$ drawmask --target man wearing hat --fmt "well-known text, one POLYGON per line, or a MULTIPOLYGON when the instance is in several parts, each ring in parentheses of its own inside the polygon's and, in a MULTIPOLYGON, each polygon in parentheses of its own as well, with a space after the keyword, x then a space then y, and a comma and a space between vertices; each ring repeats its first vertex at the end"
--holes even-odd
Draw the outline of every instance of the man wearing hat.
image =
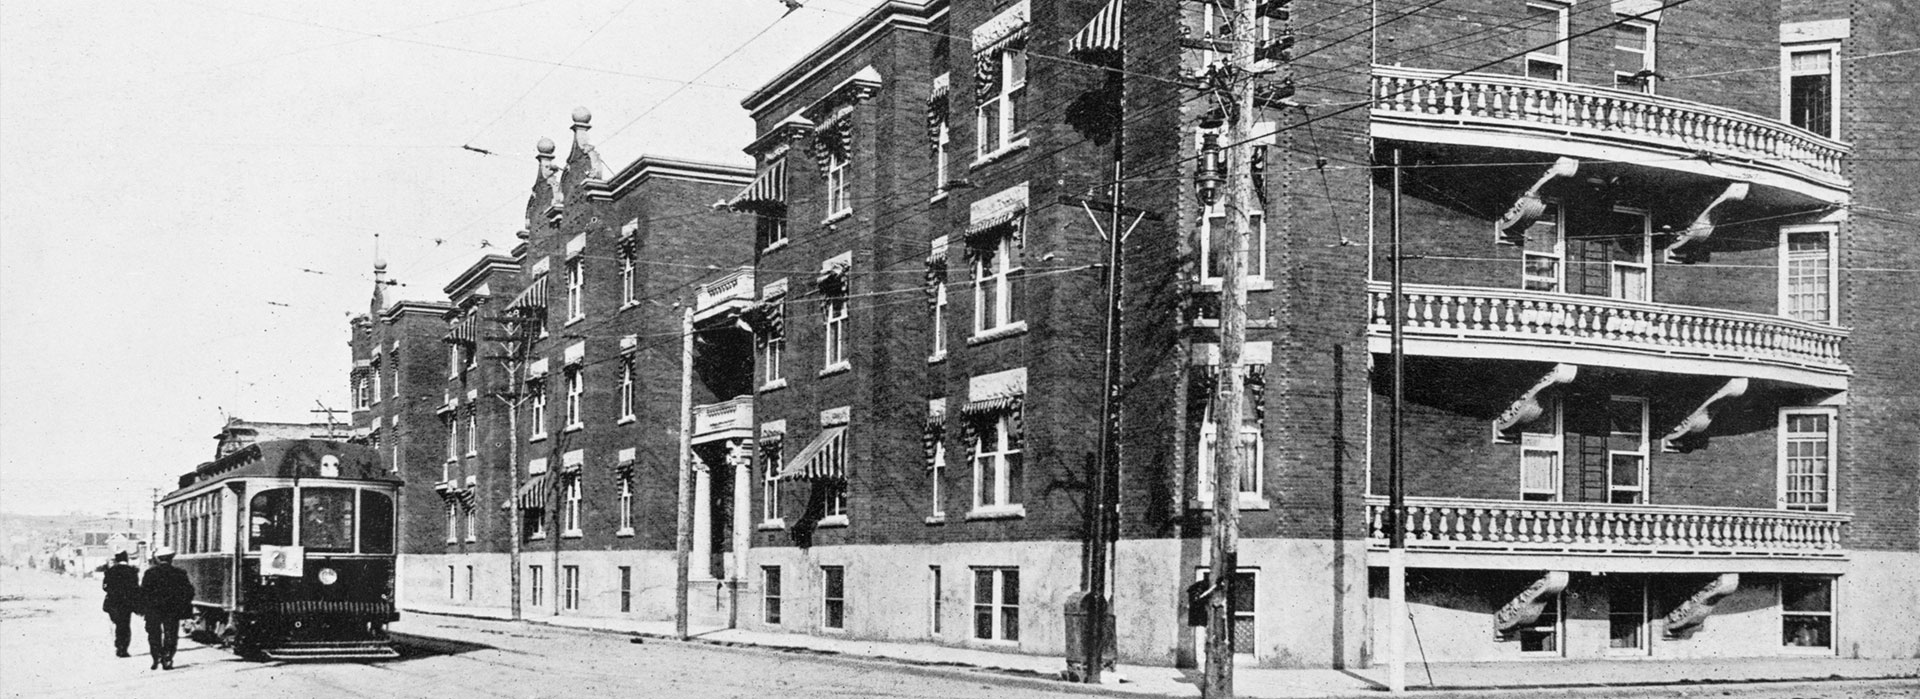
POLYGON ((105 595, 102 608, 109 616, 114 626, 114 641, 117 657, 130 657, 128 650, 131 635, 129 619, 138 606, 140 587, 138 571, 128 562, 128 553, 118 551, 104 573, 102 585, 105 595))
POLYGON ((193 616, 194 588, 186 572, 171 565, 176 552, 169 547, 162 546, 154 552, 154 565, 147 570, 140 586, 140 593, 145 609, 145 622, 152 664, 150 668, 173 669, 173 655, 177 649, 179 620, 193 616))

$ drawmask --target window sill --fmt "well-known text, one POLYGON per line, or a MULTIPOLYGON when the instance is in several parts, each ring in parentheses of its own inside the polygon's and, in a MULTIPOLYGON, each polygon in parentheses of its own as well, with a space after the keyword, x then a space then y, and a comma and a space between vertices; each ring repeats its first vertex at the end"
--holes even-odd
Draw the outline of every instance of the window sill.
MULTIPOLYGON (((1258 319, 1248 318, 1247 327, 1251 329, 1273 329, 1279 327, 1279 320, 1270 318, 1266 319, 1258 319)), ((1192 328, 1216 328, 1220 326, 1221 321, 1216 318, 1197 318, 1192 321, 1192 328)))
POLYGON ((1025 517, 1026 513, 1023 504, 1010 504, 977 507, 965 514, 966 521, 1018 519, 1025 517))
MULTIPOLYGON (((1265 278, 1250 276, 1244 280, 1244 285, 1247 291, 1251 292, 1262 291, 1272 291, 1276 286, 1274 281, 1265 278)), ((1222 291, 1223 281, 1218 277, 1199 281, 1197 291, 1209 293, 1216 293, 1222 291)))
POLYGON ((561 534, 561 538, 566 539, 578 539, 583 537, 583 531, 576 529, 572 530, 567 530, 561 534))
POLYGON ((477 544, 477 537, 469 537, 466 539, 466 543, 471 544, 477 544))
POLYGON ((1014 139, 1004 146, 992 152, 976 157, 969 165, 969 170, 975 169, 993 163, 1019 151, 1026 149, 1031 142, 1027 136, 1023 135, 1014 139))
POLYGON ((530 435, 528 442, 537 442, 544 441, 548 436, 546 432, 541 432, 530 435))
POLYGON ((637 307, 641 305, 638 300, 625 300, 618 310, 625 311, 637 307))
POLYGON ((938 514, 930 515, 923 520, 924 523, 931 526, 936 525, 943 525, 947 523, 947 518, 944 512, 938 514))
POLYGON ((456 545, 459 543, 457 539, 449 539, 444 542, 446 546, 451 546, 456 545))
POLYGON ((928 356, 926 360, 928 364, 934 364, 942 362, 946 359, 948 355, 945 351, 941 351, 928 356))
POLYGON ((563 433, 572 433, 584 429, 584 423, 573 423, 564 427, 562 431, 563 433))
POLYGON ((938 203, 946 200, 951 194, 945 189, 946 183, 942 183, 941 189, 938 189, 936 193, 929 198, 929 203, 938 203))
MULTIPOLYGON (((1237 497, 1237 509, 1244 511, 1264 511, 1273 509, 1271 503, 1261 495, 1252 493, 1240 493, 1237 497)), ((1212 498, 1209 496, 1205 498, 1197 498, 1191 502, 1189 509, 1193 510, 1208 511, 1212 510, 1212 498)))
POLYGON ((754 528, 758 531, 779 531, 787 529, 784 519, 770 519, 759 522, 754 528))
POLYGON ((782 239, 767 245, 759 250, 762 255, 774 252, 787 247, 789 243, 788 239, 782 239))
POLYGON ((841 221, 850 218, 853 212, 850 208, 830 215, 819 224, 825 226, 830 226, 836 224, 841 221))
POLYGON ((1023 321, 1018 321, 979 332, 968 338, 967 342, 969 346, 977 345, 1021 334, 1027 333, 1027 324, 1023 321))
POLYGON ((467 451, 464 456, 469 459, 478 457, 478 451, 467 451))
POLYGON ((850 361, 843 360, 829 365, 818 372, 818 376, 822 378, 833 375, 851 371, 851 366, 850 361))
POLYGON ((757 392, 762 393, 770 392, 776 390, 786 388, 789 382, 784 378, 780 378, 764 383, 757 388, 757 392))
POLYGON ((586 319, 586 316, 582 315, 568 318, 563 324, 563 327, 570 327, 586 319))
POLYGON ((637 421, 637 417, 633 415, 624 415, 616 421, 616 425, 626 425, 637 421))
POLYGON ((615 537, 631 537, 635 535, 635 529, 629 527, 618 529, 615 533, 615 537))
POLYGON ((824 517, 815 524, 816 528, 841 528, 848 527, 850 523, 847 515, 843 514, 824 517))
POLYGON ((532 541, 543 541, 547 539, 545 533, 536 533, 528 535, 528 539, 532 541))

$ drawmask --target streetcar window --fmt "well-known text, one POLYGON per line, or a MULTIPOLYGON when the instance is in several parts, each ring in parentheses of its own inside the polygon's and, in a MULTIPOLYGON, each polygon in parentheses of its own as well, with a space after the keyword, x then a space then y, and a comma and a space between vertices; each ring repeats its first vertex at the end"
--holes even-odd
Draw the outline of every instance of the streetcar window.
POLYGON ((252 497, 249 508, 250 523, 249 532, 249 549, 258 550, 264 545, 288 546, 293 544, 293 513, 292 490, 284 488, 261 491, 252 497))
POLYGON ((361 504, 360 553, 393 554, 393 507, 391 498, 385 494, 371 491, 362 491, 361 504))
POLYGON ((301 544, 308 552, 352 552, 354 528, 354 490, 342 488, 303 488, 301 492, 300 522, 301 544))

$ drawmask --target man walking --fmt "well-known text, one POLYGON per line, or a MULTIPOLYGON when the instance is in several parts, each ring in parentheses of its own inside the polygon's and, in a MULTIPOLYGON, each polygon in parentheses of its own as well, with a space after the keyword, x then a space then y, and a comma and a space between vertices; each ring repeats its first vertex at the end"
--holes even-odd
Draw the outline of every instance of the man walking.
POLYGON ((179 620, 193 616, 194 588, 186 572, 171 565, 175 552, 169 547, 162 546, 154 552, 155 563, 146 573, 140 585, 140 592, 145 608, 145 623, 152 662, 150 669, 159 668, 171 670, 178 640, 179 620))
POLYGON ((138 606, 140 588, 139 573, 128 561, 128 553, 118 552, 104 573, 102 587, 105 592, 102 608, 110 618, 114 626, 114 640, 117 657, 130 657, 128 650, 131 635, 130 618, 138 606))

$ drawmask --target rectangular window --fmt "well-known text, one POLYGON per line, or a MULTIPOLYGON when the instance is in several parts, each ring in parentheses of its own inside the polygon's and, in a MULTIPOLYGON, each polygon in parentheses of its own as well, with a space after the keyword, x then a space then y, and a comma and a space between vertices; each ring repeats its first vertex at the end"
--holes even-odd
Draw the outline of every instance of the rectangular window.
POLYGON ((378 404, 383 394, 383 373, 379 365, 375 364, 371 373, 371 404, 378 404))
POLYGON ((829 218, 836 218, 852 213, 849 183, 849 166, 850 156, 829 149, 827 170, 825 180, 827 210, 829 218))
POLYGON ((447 568, 447 585, 448 599, 452 600, 456 598, 456 587, 457 579, 455 574, 456 570, 455 566, 448 565, 447 568))
MULTIPOLYGON (((444 421, 446 441, 446 464, 451 464, 459 457, 459 444, 456 418, 450 414, 444 421)), ((442 480, 446 480, 451 476, 447 466, 443 465, 442 480)))
POLYGON ((566 302, 567 318, 569 322, 584 318, 584 260, 578 256, 566 262, 567 285, 566 302))
MULTIPOLYGON (((1201 222, 1200 247, 1200 270, 1202 283, 1218 287, 1225 272, 1226 256, 1235 238, 1234 224, 1227 214, 1224 202, 1217 202, 1206 210, 1201 222)), ((1250 235, 1249 246, 1245 253, 1246 279, 1264 279, 1266 270, 1266 245, 1267 231, 1264 213, 1256 210, 1248 213, 1250 235)))
POLYGON ((1019 437, 1012 432, 1018 428, 1016 417, 1010 413, 976 419, 975 449, 973 463, 973 509, 1018 504, 1022 477, 1022 456, 1019 437))
POLYGON ((1647 622, 1648 618, 1646 584, 1645 578, 1615 574, 1605 578, 1608 601, 1609 637, 1609 650, 1639 650, 1642 655, 1647 648, 1647 622))
POLYGON ((935 287, 931 313, 932 347, 929 358, 940 358, 945 356, 947 352, 947 338, 946 327, 947 323, 948 291, 946 284, 940 283, 935 287))
POLYGON ((1834 303, 1835 256, 1833 252, 1833 230, 1829 228, 1803 228, 1795 227, 1782 230, 1782 259, 1781 303, 1786 317, 1815 323, 1830 324, 1835 320, 1834 303))
POLYGON ((527 391, 529 395, 529 426, 531 437, 535 439, 543 438, 546 434, 546 406, 547 400, 544 381, 535 380, 527 382, 527 391))
POLYGON ((618 397, 621 420, 636 418, 635 363, 633 357, 629 356, 622 359, 618 397))
MULTIPOLYGON (((1233 621, 1233 630, 1229 641, 1235 655, 1255 655, 1257 651, 1258 606, 1257 583, 1258 577, 1256 568, 1238 568, 1234 575, 1229 606, 1233 621)), ((1211 573, 1210 567, 1201 567, 1196 570, 1196 580, 1206 580, 1211 573)))
POLYGON ((945 518, 944 505, 944 489, 943 485, 945 476, 947 455, 944 439, 934 442, 933 448, 934 452, 929 470, 931 510, 931 517, 937 520, 945 518))
POLYGON ((577 537, 582 535, 581 524, 581 479, 577 474, 567 478, 567 482, 562 512, 563 518, 562 522, 563 536, 577 537))
POLYGON ((756 238, 759 242, 759 249, 765 251, 785 243, 788 239, 788 224, 784 207, 776 211, 756 213, 755 218, 756 238))
POLYGON ((455 503, 451 502, 447 502, 444 507, 445 519, 446 543, 452 544, 457 542, 457 507, 455 503))
POLYGON ((1832 600, 1832 580, 1797 576, 1782 576, 1780 589, 1781 599, 1783 646, 1813 648, 1832 648, 1833 605, 1832 600))
MULTIPOLYGON (((472 543, 477 541, 477 527, 478 517, 477 508, 465 508, 463 516, 465 521, 466 541, 472 543)), ((473 488, 470 484, 468 487, 473 488)))
POLYGON ((950 158, 949 149, 951 141, 950 127, 943 116, 936 129, 933 166, 934 170, 934 187, 936 194, 945 192, 950 180, 950 158))
POLYGON ((1525 60, 1525 72, 1527 77, 1546 80, 1563 81, 1567 79, 1568 6, 1557 3, 1529 3, 1526 7, 1526 19, 1522 31, 1523 41, 1528 51, 1525 60))
POLYGON ((372 402, 373 389, 370 377, 362 375, 356 379, 353 406, 353 410, 366 410, 372 402))
POLYGON ((1609 502, 1617 504, 1643 504, 1649 502, 1647 485, 1649 445, 1648 432, 1648 404, 1645 398, 1614 396, 1609 403, 1610 432, 1609 437, 1609 502))
MULTIPOLYGON (((761 380, 761 386, 773 386, 783 379, 783 359, 786 342, 784 335, 784 326, 766 327, 759 336, 759 369, 761 380)), ((778 304, 782 302, 776 301, 765 302, 769 304, 778 304)))
POLYGON ((619 612, 626 613, 632 611, 632 600, 633 584, 632 568, 628 566, 618 566, 619 580, 619 612))
POLYGON ((973 330, 976 335, 1012 324, 1013 320, 1013 306, 1011 290, 1011 273, 1013 269, 1013 241, 1010 235, 1000 235, 986 241, 970 241, 972 257, 974 314, 973 330))
POLYGON ((1629 19, 1615 25, 1613 30, 1614 44, 1615 80, 1617 89, 1652 94, 1655 88, 1655 46, 1656 24, 1640 19, 1629 19))
POLYGON ((1836 414, 1832 409, 1816 408, 1812 409, 1783 409, 1780 418, 1780 500, 1784 509, 1803 511, 1833 511, 1834 488, 1833 471, 1835 447, 1834 433, 1836 414))
POLYGON ((822 626, 827 629, 844 630, 847 610, 845 587, 845 572, 843 566, 822 566, 822 626))
POLYGON ((762 603, 763 619, 766 624, 778 626, 781 622, 781 606, 782 596, 780 566, 761 566, 762 588, 762 603))
MULTIPOLYGON (((1252 402, 1260 397, 1249 388, 1243 389, 1242 419, 1238 437, 1240 468, 1235 490, 1242 500, 1257 500, 1263 498, 1264 442, 1260 424, 1256 419, 1256 409, 1252 402)), ((1217 431, 1213 416, 1213 405, 1210 399, 1200 426, 1201 437, 1199 444, 1197 464, 1197 496, 1203 507, 1210 507, 1213 499, 1214 469, 1218 444, 1217 431)), ((1265 369, 1256 365, 1252 369, 1265 369)))
POLYGON ((1521 495, 1523 500, 1536 501, 1556 501, 1560 499, 1564 435, 1560 401, 1550 397, 1542 396, 1537 398, 1542 407, 1540 416, 1519 427, 1521 454, 1521 495))
POLYGON ((1783 91, 1787 122, 1821 136, 1833 137, 1835 133, 1834 87, 1837 83, 1837 63, 1833 46, 1786 49, 1783 91))
POLYGON ((1016 642, 1020 637, 1020 603, 1019 572, 1018 568, 974 568, 974 639, 1016 642))
POLYGON ((844 294, 827 298, 824 302, 822 308, 824 328, 823 336, 824 348, 824 367, 830 370, 849 361, 847 353, 847 334, 848 300, 844 294))
POLYGON ((1026 132, 1024 101, 1026 89, 1028 58, 1024 48, 1007 48, 988 60, 996 61, 999 80, 998 91, 977 106, 976 132, 977 136, 977 157, 984 158, 1023 143, 1026 132))
POLYGON ((763 475, 761 480, 762 502, 762 522, 773 522, 781 520, 779 482, 778 474, 782 467, 782 441, 762 441, 761 448, 763 475))
POLYGON ((466 574, 465 600, 470 601, 474 600, 475 578, 475 571, 474 566, 468 565, 465 570, 466 574))
POLYGON ((629 535, 633 533, 633 481, 631 476, 620 479, 620 489, 618 513, 618 534, 625 534, 629 535))
POLYGON ((392 388, 392 397, 397 398, 401 396, 401 370, 399 364, 398 353, 396 352, 394 356, 395 365, 393 368, 393 375, 391 384, 392 388))
POLYGON ((584 382, 583 371, 579 366, 566 368, 564 379, 566 388, 565 417, 566 429, 575 429, 581 427, 583 423, 582 401, 584 390, 584 382))
POLYGON ((470 457, 478 455, 479 441, 477 417, 478 405, 470 405, 467 410, 466 421, 466 455, 470 457))
POLYGON ((575 565, 569 565, 562 568, 562 607, 566 610, 578 610, 580 606, 580 567, 575 565))
POLYGON ((1532 291, 1559 292, 1564 288, 1564 260, 1565 256, 1564 223, 1558 202, 1546 201, 1544 214, 1527 229, 1524 246, 1522 278, 1523 288, 1532 291))
MULTIPOLYGON (((459 377, 464 364, 461 360, 461 345, 456 342, 447 342, 448 358, 448 379, 454 379, 459 377)), ((456 331, 459 326, 458 321, 455 321, 453 326, 456 331)))
POLYGON ((637 251, 632 244, 622 246, 619 255, 619 282, 621 290, 621 302, 623 307, 637 302, 637 277, 636 273, 637 251))
POLYGON ((542 606, 544 602, 545 581, 544 576, 544 566, 532 564, 529 568, 528 581, 530 604, 535 607, 542 606))
POLYGON ((1516 632, 1522 654, 1546 654, 1559 655, 1561 651, 1561 640, 1563 629, 1561 593, 1541 597, 1542 609, 1538 617, 1531 623, 1520 627, 1516 632))
POLYGON ((942 570, 940 566, 929 566, 929 595, 928 620, 930 636, 937 637, 942 634, 942 601, 941 597, 942 581, 942 570))
MULTIPOLYGON (((1617 208, 1607 214, 1598 225, 1588 224, 1569 228, 1565 237, 1565 291, 1572 293, 1633 301, 1651 301, 1651 221, 1645 211, 1617 208)), ((1543 254, 1547 241, 1540 242, 1543 254)), ((1543 274, 1540 281, 1545 284, 1547 276, 1543 274)))

